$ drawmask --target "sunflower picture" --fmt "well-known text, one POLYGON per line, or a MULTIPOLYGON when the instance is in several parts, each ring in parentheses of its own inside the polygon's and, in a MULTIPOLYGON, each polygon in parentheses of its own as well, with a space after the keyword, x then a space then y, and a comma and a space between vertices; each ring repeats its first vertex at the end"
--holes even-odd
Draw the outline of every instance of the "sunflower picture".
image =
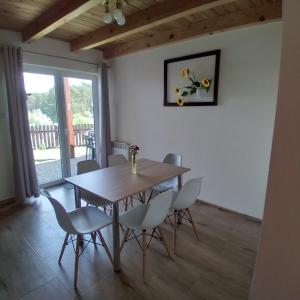
POLYGON ((172 58, 164 60, 164 106, 184 107, 195 106, 208 106, 217 105, 219 78, 220 56, 220 50, 212 50, 212 51, 172 58))
MULTIPOLYGON (((184 97, 192 95, 197 93, 197 90, 201 89, 206 91, 208 93, 210 89, 212 80, 208 78, 203 78, 200 80, 197 78, 195 72, 192 71, 188 68, 182 68, 180 71, 180 76, 184 78, 187 78, 190 82, 190 84, 182 87, 176 87, 175 90, 175 95, 178 97, 184 97)), ((182 106, 184 102, 182 98, 178 98, 176 102, 178 106, 182 106)))

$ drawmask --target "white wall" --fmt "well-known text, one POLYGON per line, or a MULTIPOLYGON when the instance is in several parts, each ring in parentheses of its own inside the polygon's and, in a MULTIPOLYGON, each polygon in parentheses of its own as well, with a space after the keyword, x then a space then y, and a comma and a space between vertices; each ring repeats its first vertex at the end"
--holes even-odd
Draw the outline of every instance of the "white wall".
POLYGON ((0 45, 9 45, 22 47, 23 51, 24 51, 23 58, 24 63, 31 64, 70 69, 88 72, 97 72, 97 66, 91 64, 99 64, 102 60, 102 51, 92 50, 75 52, 71 52, 69 48, 69 43, 49 38, 43 38, 29 44, 25 43, 22 43, 22 37, 20 33, 6 30, 0 30, 0 45), (27 53, 29 52, 35 52, 33 53, 27 53))
POLYGON ((112 79, 114 80, 113 90, 116 124, 116 135, 118 139, 138 144, 143 148, 140 156, 160 160, 169 152, 183 153, 184 165, 193 169, 184 179, 201 175, 205 177, 200 199, 243 213, 260 218, 262 217, 274 121, 279 70, 281 35, 281 23, 274 23, 212 35, 165 46, 118 58, 112 61, 113 69, 112 79), (163 63, 164 59, 212 50, 218 48, 222 50, 221 59, 219 93, 219 105, 215 107, 187 107, 179 108, 163 106, 163 63))
MULTIPOLYGON (((69 69, 93 73, 97 73, 97 66, 102 60, 102 52, 96 50, 92 50, 75 53, 69 50, 69 44, 65 42, 47 38, 44 38, 30 44, 22 44, 21 33, 5 30, 0 30, 0 46, 6 45, 22 47, 25 52, 23 56, 24 63, 69 69), (52 57, 54 56, 58 56, 62 58, 52 57), (35 54, 31 53, 26 52, 35 52, 35 54), (73 60, 79 60, 80 62, 73 60)), ((5 94, 5 87, 3 69, 0 61, 0 135, 1 139, 0 148, 0 200, 11 198, 14 196, 13 185, 12 186, 13 178, 10 139, 8 121, 7 100, 5 94)))
POLYGON ((300 124, 300 51, 300 21, 299 17, 300 5, 300 0, 283 1, 283 46, 281 62, 280 79, 274 136, 270 166, 265 210, 260 245, 257 258, 252 287, 249 300, 300 300, 300 287, 299 283, 300 273, 300 242, 299 235, 300 221, 299 214, 300 208, 299 193, 300 171, 300 136, 299 132, 300 124))

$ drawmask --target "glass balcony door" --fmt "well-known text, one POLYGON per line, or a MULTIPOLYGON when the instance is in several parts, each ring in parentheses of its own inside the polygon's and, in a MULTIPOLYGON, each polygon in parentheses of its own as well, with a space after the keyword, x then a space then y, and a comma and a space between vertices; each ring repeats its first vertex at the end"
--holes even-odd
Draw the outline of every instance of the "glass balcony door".
POLYGON ((66 113, 66 119, 68 138, 67 142, 68 154, 68 165, 70 168, 70 175, 73 176, 77 174, 77 163, 84 160, 91 159, 95 159, 96 153, 95 128, 94 113, 94 95, 93 91, 94 87, 94 82, 92 78, 75 77, 73 74, 72 76, 63 76, 64 94, 66 113))
POLYGON ((39 184, 46 187, 63 182, 63 178, 75 175, 77 174, 77 162, 88 159, 95 159, 96 152, 95 127, 94 109, 97 108, 97 87, 97 78, 95 75, 76 72, 70 72, 47 68, 29 66, 25 66, 24 78, 27 97, 27 105, 31 135, 32 145, 39 184))
POLYGON ((25 88, 27 96, 27 105, 30 129, 32 145, 34 155, 34 159, 37 173, 38 181, 40 185, 59 182, 63 177, 63 171, 61 145, 61 127, 59 123, 59 108, 57 98, 58 95, 57 82, 54 74, 25 72, 24 74, 25 88))

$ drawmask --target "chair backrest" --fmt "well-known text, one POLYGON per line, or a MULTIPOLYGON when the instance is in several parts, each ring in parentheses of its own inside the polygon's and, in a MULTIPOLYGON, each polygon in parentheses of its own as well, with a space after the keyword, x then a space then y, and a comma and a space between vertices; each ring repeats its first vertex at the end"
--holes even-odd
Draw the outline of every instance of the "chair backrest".
POLYGON ((108 164, 111 168, 111 166, 119 165, 125 163, 129 162, 128 161, 126 157, 124 155, 120 154, 113 154, 108 157, 108 164))
POLYGON ((87 136, 84 136, 85 141, 86 143, 86 147, 91 148, 95 148, 95 141, 93 137, 89 136, 85 135, 87 136))
POLYGON ((168 153, 163 160, 164 163, 171 164, 177 166, 182 166, 182 156, 181 154, 173 153, 168 153))
POLYGON ((76 234, 77 232, 72 223, 70 219, 68 214, 65 209, 57 200, 53 198, 49 192, 45 189, 41 189, 41 194, 47 198, 48 198, 54 209, 56 216, 58 222, 60 226, 65 232, 73 234, 76 234))
POLYGON ((100 166, 96 160, 84 160, 86 161, 81 161, 77 163, 77 173, 78 175, 89 172, 97 170, 101 169, 100 168, 100 166))
POLYGON ((183 209, 188 208, 194 204, 197 199, 198 195, 199 195, 201 190, 201 186, 203 178, 194 178, 196 179, 191 179, 185 183, 181 189, 178 193, 177 196, 172 205, 173 208, 178 209, 183 209))
MULTIPOLYGON (((164 163, 171 164, 177 166, 182 166, 182 156, 181 154, 173 153, 168 153, 163 160, 164 163)), ((178 177, 175 177, 169 180, 168 181, 168 182, 172 182, 172 185, 174 189, 178 187, 178 177)))
POLYGON ((162 224, 168 213, 172 202, 173 196, 173 190, 169 190, 160 194, 151 200, 149 204, 148 203, 149 207, 143 221, 141 225, 141 227, 145 229, 148 228, 153 228, 161 224, 162 224))

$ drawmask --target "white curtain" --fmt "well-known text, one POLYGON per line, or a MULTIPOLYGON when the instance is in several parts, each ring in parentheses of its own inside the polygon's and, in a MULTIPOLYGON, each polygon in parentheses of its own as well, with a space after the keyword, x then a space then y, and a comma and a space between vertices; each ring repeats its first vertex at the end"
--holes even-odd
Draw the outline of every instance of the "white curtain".
POLYGON ((20 48, 10 47, 1 47, 1 59, 4 66, 6 90, 9 113, 9 122, 11 138, 13 163, 15 193, 16 201, 23 202, 29 197, 33 196, 38 197, 39 195, 39 189, 31 144, 30 131, 28 119, 25 88, 24 86, 23 71, 22 52, 20 48))

